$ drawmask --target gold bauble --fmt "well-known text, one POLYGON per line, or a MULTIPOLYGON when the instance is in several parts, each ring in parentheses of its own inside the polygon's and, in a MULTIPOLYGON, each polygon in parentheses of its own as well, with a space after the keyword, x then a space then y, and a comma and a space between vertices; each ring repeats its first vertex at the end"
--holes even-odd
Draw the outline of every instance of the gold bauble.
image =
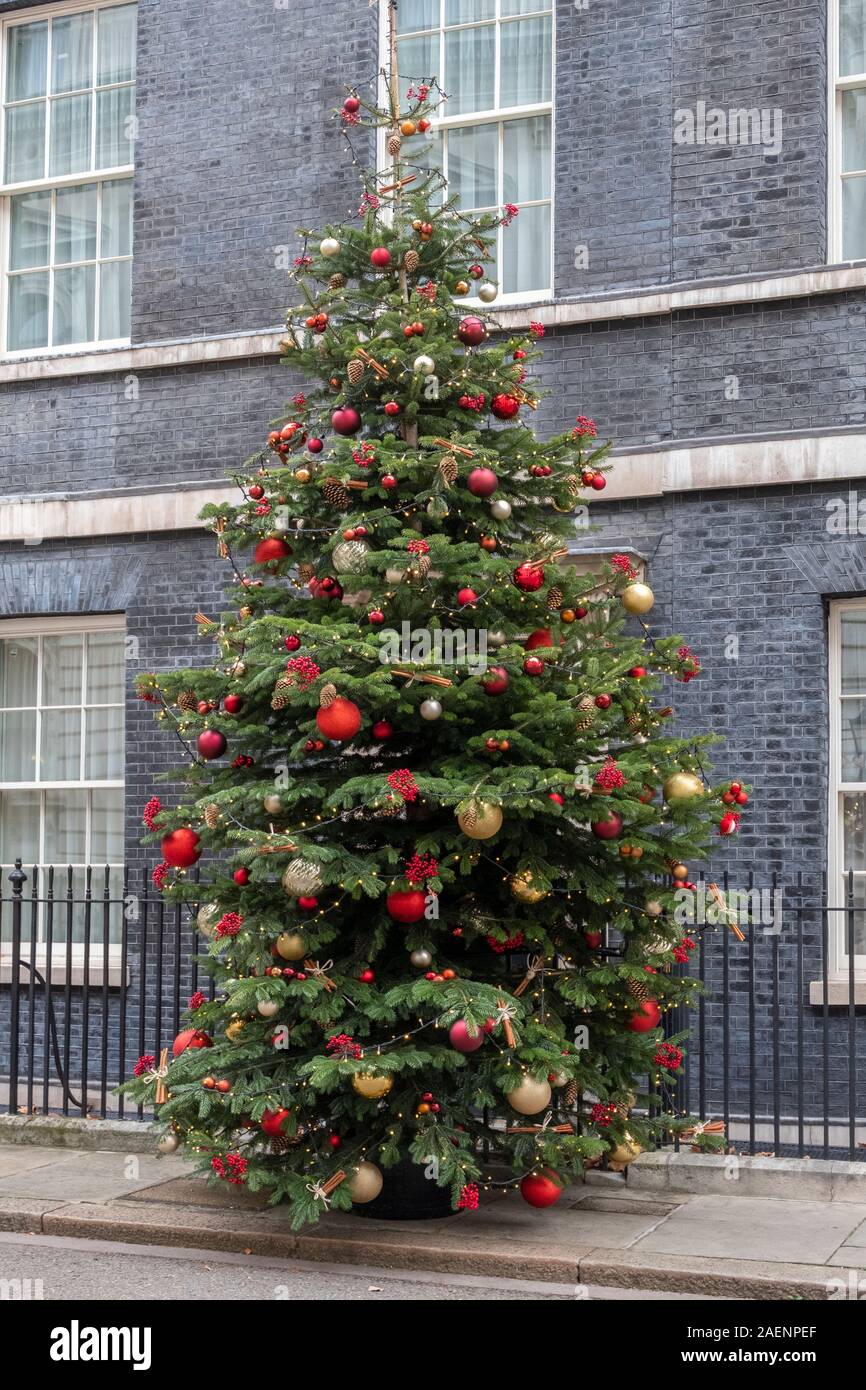
POLYGON ((276 950, 282 959, 290 961, 300 960, 305 956, 307 949, 304 938, 298 933, 283 932, 276 940, 276 950))
POLYGON ((311 469, 304 467, 299 467, 294 472, 293 476, 295 481, 301 485, 309 483, 312 476, 311 469))
POLYGON ((661 916, 664 910, 662 904, 655 900, 648 900, 645 904, 645 911, 648 916, 653 917, 657 917, 661 916))
POLYGON ((562 1072, 550 1073, 548 1080, 550 1085, 556 1088, 561 1088, 567 1086, 573 1078, 568 1073, 562 1072))
POLYGON ((282 876, 282 886, 287 895, 291 897, 306 897, 315 896, 322 887, 323 881, 321 869, 316 863, 299 857, 290 861, 282 876))
POLYGON ((234 1042, 240 1041, 245 1028, 245 1021, 241 1019, 233 1019, 227 1026, 225 1030, 225 1035, 228 1040, 234 1042))
POLYGON ((663 798, 668 802, 693 799, 704 794, 704 785, 702 780, 694 774, 686 771, 679 771, 672 774, 663 782, 663 798))
POLYGON ((382 1173, 376 1165, 367 1161, 363 1161, 346 1181, 345 1186, 351 1197, 353 1203, 361 1204, 374 1200, 382 1190, 383 1182, 382 1173))
POLYGON ((394 1081, 390 1075, 377 1075, 370 1073, 354 1073, 352 1077, 352 1085, 356 1092, 364 1098, 376 1100, 382 1098, 390 1092, 394 1081))
POLYGON ((199 910, 196 917, 196 924, 199 931, 206 937, 211 937, 215 926, 222 915, 221 909, 215 904, 205 904, 199 910))
POLYGON ((513 875, 510 880, 510 888, 513 896, 523 903, 532 905, 538 903, 548 895, 548 890, 541 890, 532 887, 532 876, 530 872, 526 871, 522 873, 513 875))
POLYGON ((609 1151, 607 1156, 609 1164, 616 1164, 622 1166, 626 1166, 638 1158, 643 1151, 642 1147, 627 1131, 615 1148, 609 1151))
POLYGON ((503 824, 503 813, 500 806, 480 801, 474 801, 471 806, 458 814, 457 819, 461 830, 470 838, 476 840, 486 840, 495 835, 503 824))
POLYGON ((267 795, 263 800, 263 808, 268 814, 277 815, 283 811, 284 805, 282 798, 277 794, 273 793, 267 795))
POLYGON ((671 874, 674 879, 685 882, 688 878, 689 871, 687 866, 680 862, 672 864, 671 870, 671 874))
POLYGON ((157 1144, 157 1149, 160 1154, 169 1154, 173 1153, 178 1149, 180 1142, 178 1135, 173 1132, 169 1132, 161 1137, 157 1144))
POLYGON ((647 613, 654 605, 654 594, 652 590, 647 584, 640 582, 633 582, 626 586, 621 595, 621 601, 624 608, 630 613, 640 615, 647 613))
POLYGON ((260 1000, 257 1004, 257 1010, 261 1017, 268 1019, 275 1017, 278 1012, 280 1007, 279 1003, 273 1000, 260 1000))
POLYGON ((527 1076, 515 1089, 508 1092, 506 1098, 513 1109, 523 1115, 534 1115, 544 1110, 549 1106, 552 1094, 550 1084, 545 1080, 540 1081, 527 1076))
POLYGON ((332 553, 333 570, 338 574, 359 574, 365 572, 369 547, 366 541, 362 540, 341 541, 335 547, 332 553))

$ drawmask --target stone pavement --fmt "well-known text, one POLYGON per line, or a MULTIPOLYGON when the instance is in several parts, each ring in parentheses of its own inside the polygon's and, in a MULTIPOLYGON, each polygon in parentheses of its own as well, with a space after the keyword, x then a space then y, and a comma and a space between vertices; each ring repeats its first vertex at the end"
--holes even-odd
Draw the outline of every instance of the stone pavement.
POLYGON ((265 1198, 236 1189, 208 1188, 179 1157, 11 1144, 0 1146, 0 1230, 167 1246, 182 1246, 306 1260, 631 1289, 661 1290, 742 1299, 856 1297, 859 1281, 866 1294, 866 1202, 642 1190, 610 1177, 569 1189, 555 1208, 540 1213, 527 1207, 517 1193, 483 1194, 481 1209, 433 1222, 383 1222, 332 1211, 315 1228, 292 1233, 286 1207, 267 1208, 265 1198))

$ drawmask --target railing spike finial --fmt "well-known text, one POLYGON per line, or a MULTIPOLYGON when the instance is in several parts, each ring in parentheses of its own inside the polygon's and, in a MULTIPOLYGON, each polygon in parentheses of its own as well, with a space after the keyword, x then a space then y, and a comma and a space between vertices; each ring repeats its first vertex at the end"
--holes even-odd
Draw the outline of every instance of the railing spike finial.
POLYGON ((8 876, 9 880, 12 885, 13 896, 20 898, 23 894, 23 888, 24 884, 27 880, 27 875, 23 871, 21 858, 16 858, 15 862, 15 866, 8 876))

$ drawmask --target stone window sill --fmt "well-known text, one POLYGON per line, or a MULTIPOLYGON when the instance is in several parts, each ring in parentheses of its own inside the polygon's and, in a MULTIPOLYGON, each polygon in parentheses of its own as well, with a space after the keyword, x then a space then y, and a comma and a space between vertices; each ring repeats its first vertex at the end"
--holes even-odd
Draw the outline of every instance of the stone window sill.
MULTIPOLYGON (((87 980, 89 989, 107 987, 117 989, 130 984, 130 972, 122 970, 120 949, 103 957, 102 951, 91 951, 88 963, 87 980)), ((73 948, 72 958, 68 962, 65 947, 60 946, 52 950, 50 980, 52 992, 64 987, 83 988, 85 981, 83 951, 73 948)), ((29 990, 31 979, 29 943, 22 943, 18 974, 20 991, 29 990)), ((34 965, 38 974, 34 980, 34 990, 39 991, 45 988, 44 982, 47 978, 47 953, 44 947, 37 947, 34 965)), ((13 982, 12 957, 7 945, 0 957, 0 986, 9 986, 13 982)))
MULTIPOLYGON (((827 993, 829 1007, 848 1007, 850 995, 850 985, 847 976, 843 978, 833 979, 828 980, 827 993)), ((824 997, 824 984, 822 979, 810 981, 809 988, 809 1004, 816 1007, 823 1007, 824 997)), ((854 1005, 866 1005, 866 978, 860 977, 854 980, 854 1005)))

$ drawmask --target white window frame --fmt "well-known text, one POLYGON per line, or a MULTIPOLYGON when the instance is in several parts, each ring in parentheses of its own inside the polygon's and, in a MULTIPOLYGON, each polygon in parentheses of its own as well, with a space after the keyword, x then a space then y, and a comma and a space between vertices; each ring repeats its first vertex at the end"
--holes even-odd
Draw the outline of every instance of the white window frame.
MULTIPOLYGON (((555 0, 551 0, 549 9, 534 9, 523 14, 502 16, 500 0, 495 0, 495 15, 486 21, 472 21, 444 27, 445 0, 440 0, 439 41, 439 74, 444 70, 445 34, 454 30, 475 28, 482 24, 495 24, 495 92, 498 98, 501 71, 500 54, 502 25, 533 18, 551 17, 551 96, 550 101, 453 115, 431 113, 431 135, 457 128, 464 128, 487 124, 499 125, 497 206, 492 210, 501 213, 504 204, 503 127, 505 123, 535 116, 546 116, 550 120, 551 144, 550 197, 544 199, 528 200, 519 206, 550 205, 550 245, 549 250, 550 284, 545 288, 534 291, 500 292, 492 305, 485 305, 474 296, 466 296, 460 303, 494 312, 497 306, 550 303, 554 297, 555 162, 556 140, 555 108, 557 37, 555 0)), ((388 7, 384 3, 380 7, 380 45, 382 81, 380 88, 380 103, 387 106, 388 96, 384 76, 388 63, 388 7)), ((497 229, 497 273, 501 284, 504 236, 508 234, 507 226, 497 229)), ((383 168, 387 157, 387 131, 380 129, 377 147, 378 166, 383 168)), ((429 29, 400 34, 401 39, 435 32, 429 29)), ((447 101, 441 108, 447 113, 447 101)))
MULTIPOLYGON (((829 609, 828 640, 829 762, 828 814, 828 908, 841 909, 846 905, 846 875, 844 865, 844 827, 843 798, 845 794, 866 793, 866 783, 843 782, 841 776, 841 724, 840 711, 843 700, 853 698, 854 692, 841 695, 842 616, 849 611, 866 612, 866 598, 832 601, 829 609)), ((849 958, 846 948, 846 924, 844 912, 831 910, 828 935, 829 947, 828 970, 838 980, 848 980, 849 958)), ((866 980, 866 954, 855 954, 854 959, 855 979, 866 980)), ((855 871, 854 876, 866 882, 866 870, 855 871)))
MULTIPOLYGON (((130 337, 114 339, 95 339, 75 343, 13 350, 7 348, 8 281, 8 261, 10 250, 11 198, 16 194, 39 191, 48 191, 87 184, 101 184, 113 180, 134 177, 134 163, 106 169, 85 171, 10 184, 2 183, 5 141, 6 50, 9 31, 22 25, 74 14, 113 8, 136 0, 59 0, 58 3, 40 6, 0 17, 0 359, 12 361, 43 357, 57 357, 94 349, 102 350, 129 347, 130 337)), ((104 261, 129 260, 134 263, 134 249, 130 256, 101 258, 97 263, 94 324, 98 332, 99 314, 99 282, 98 265, 104 261)), ((51 328, 51 303, 49 299, 49 337, 51 328)), ((135 92, 138 77, 132 85, 135 92)), ((49 75, 51 57, 49 44, 49 75)), ((52 234, 54 216, 52 203, 52 234)), ((92 128, 95 136, 95 117, 92 128)))
MULTIPOLYGON (((125 635, 126 625, 122 614, 0 619, 0 638, 28 638, 43 636, 113 632, 125 635)), ((45 829, 44 792, 54 790, 87 792, 92 791, 125 790, 125 779, 84 779, 71 781, 0 781, 0 793, 20 791, 40 793, 40 842, 37 862, 40 872, 40 897, 47 885, 47 867, 43 862, 45 829)), ((45 962, 44 928, 44 903, 38 909, 37 932, 37 957, 45 962)), ((62 916, 66 881, 63 873, 55 873, 54 889, 59 906, 58 915, 62 916)), ((6 981, 11 945, 6 941, 0 959, 0 984, 6 981)), ((62 967, 66 959, 66 943, 55 943, 51 959, 62 967)), ((71 958, 78 968, 84 956, 84 943, 72 943, 71 958)), ((90 956, 95 968, 100 964, 102 941, 93 941, 90 956)), ((94 913, 100 910, 102 877, 94 883, 94 913)), ((4 878, 3 893, 8 897, 8 877, 12 864, 0 866, 4 878)), ((87 796, 87 819, 85 843, 90 845, 90 798, 87 796)), ((40 710, 41 661, 37 668, 37 705, 40 710)), ((24 895, 25 912, 29 914, 28 893, 33 884, 27 882, 24 895)), ((86 646, 85 642, 82 690, 86 691, 86 646)), ((29 959, 29 945, 22 940, 22 959, 29 959)), ((119 956, 120 947, 112 943, 109 957, 119 956)), ((108 868, 122 871, 125 864, 111 862, 108 868)), ((33 866, 26 863, 22 866, 29 878, 33 866)), ((37 713, 37 750, 40 736, 39 717, 37 713)), ((73 869, 84 869, 88 865, 75 863, 73 869)), ((82 741, 85 735, 85 721, 82 716, 82 741)), ((116 707, 116 701, 103 707, 116 707)), ((65 871, 67 865, 56 866, 65 871)), ((99 870, 106 866, 96 865, 99 870)))

